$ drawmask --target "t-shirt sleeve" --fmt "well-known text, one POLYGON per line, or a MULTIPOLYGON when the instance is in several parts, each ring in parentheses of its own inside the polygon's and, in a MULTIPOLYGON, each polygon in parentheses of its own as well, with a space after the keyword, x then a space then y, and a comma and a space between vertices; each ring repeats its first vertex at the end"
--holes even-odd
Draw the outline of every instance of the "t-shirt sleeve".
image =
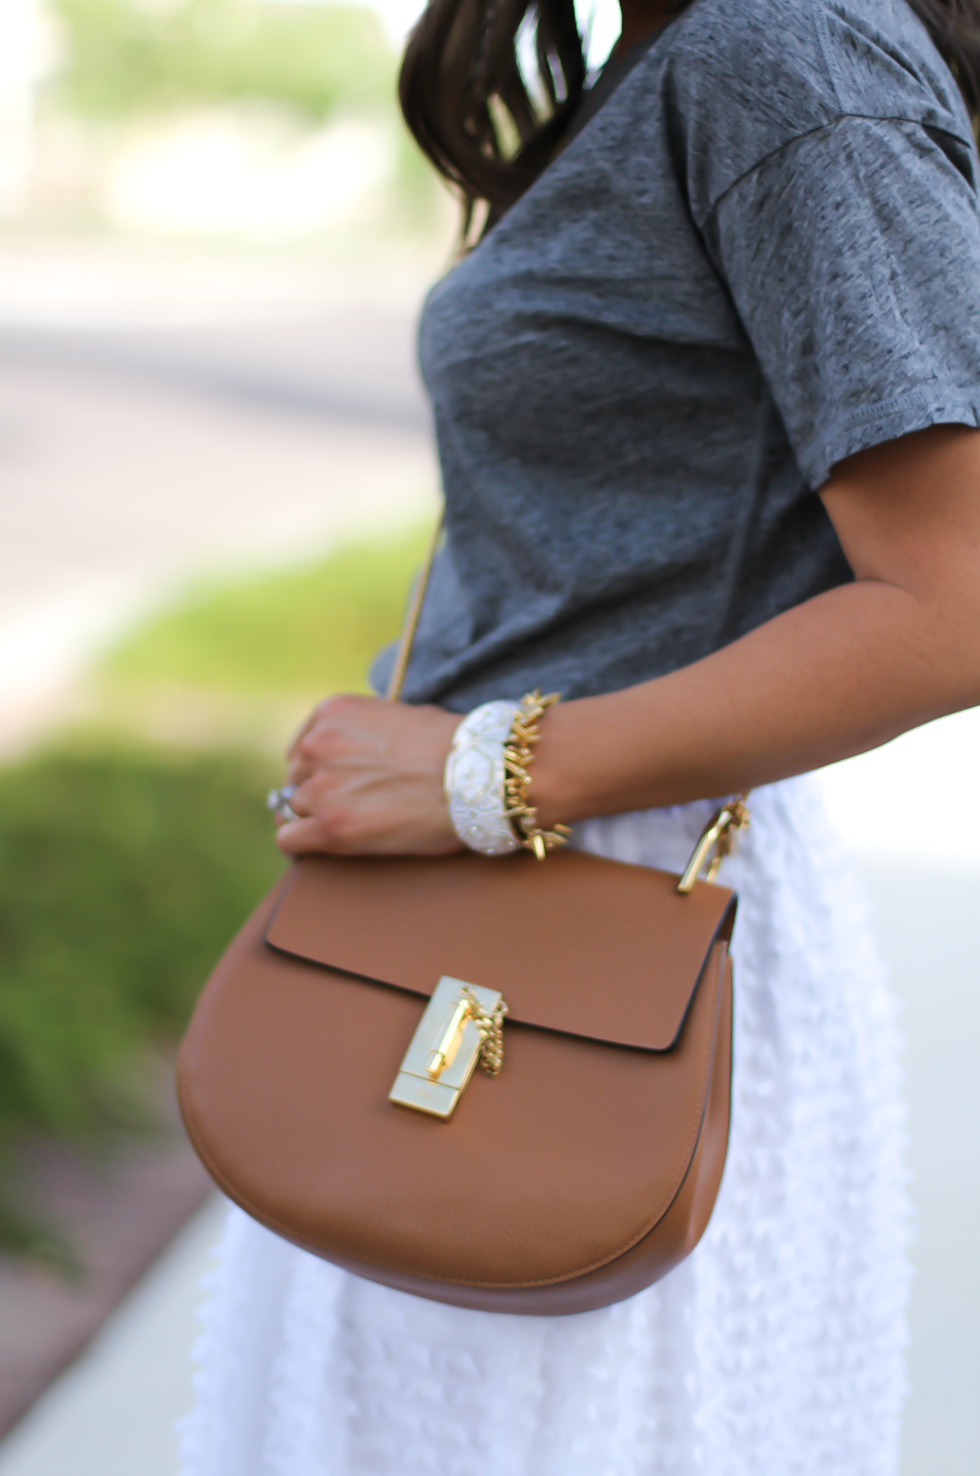
POLYGON ((762 367, 804 475, 813 489, 821 486, 837 460, 935 423, 980 424, 980 222, 971 145, 913 122, 845 116, 782 147, 737 180, 714 205, 702 229, 762 367))

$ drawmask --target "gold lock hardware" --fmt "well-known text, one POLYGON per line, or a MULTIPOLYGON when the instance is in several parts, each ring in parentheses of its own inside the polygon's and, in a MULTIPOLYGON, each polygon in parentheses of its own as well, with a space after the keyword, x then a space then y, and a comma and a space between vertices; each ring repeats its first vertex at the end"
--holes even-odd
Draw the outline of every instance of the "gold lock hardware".
POLYGON ((416 1029, 389 1095, 390 1102, 445 1119, 450 1117, 479 1060, 490 1076, 498 1074, 502 1061, 502 1020, 508 1009, 499 992, 446 976, 442 976, 416 1029))
POLYGON ((460 997, 442 1035, 431 1052, 427 1068, 427 1074, 432 1080, 437 1080, 454 1059, 464 1034, 465 1026, 471 1015, 470 1001, 465 997, 460 997))

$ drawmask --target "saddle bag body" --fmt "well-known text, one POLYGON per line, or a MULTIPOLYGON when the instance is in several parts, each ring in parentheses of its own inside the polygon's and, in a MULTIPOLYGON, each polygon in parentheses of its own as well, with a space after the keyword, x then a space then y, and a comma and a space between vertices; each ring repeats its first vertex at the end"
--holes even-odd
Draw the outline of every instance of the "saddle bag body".
POLYGON ((528 854, 500 861, 468 853, 433 859, 307 857, 294 864, 231 944, 202 993, 182 1048, 177 1081, 183 1118, 197 1151, 220 1188, 257 1221, 295 1244, 358 1275, 408 1292, 470 1309, 535 1315, 574 1314, 620 1301, 655 1282, 691 1252, 708 1223, 721 1181, 728 1140, 731 1081, 733 892, 703 881, 679 896, 676 875, 567 850, 540 865, 528 854), (462 984, 500 994, 507 1004, 503 1067, 495 1078, 473 1070, 443 1118, 389 1098, 399 1082, 427 1091, 407 1053, 425 1015, 434 1041, 444 1024, 431 1013, 462 984))

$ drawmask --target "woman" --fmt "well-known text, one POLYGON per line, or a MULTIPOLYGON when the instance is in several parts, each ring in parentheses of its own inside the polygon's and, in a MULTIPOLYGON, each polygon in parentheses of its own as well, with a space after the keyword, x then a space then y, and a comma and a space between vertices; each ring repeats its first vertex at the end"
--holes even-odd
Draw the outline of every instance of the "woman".
MULTIPOLYGON (((185 1476, 417 1476, 618 1476, 897 1472, 907 1269, 896 1029, 848 864, 825 821, 815 780, 794 778, 980 699, 980 175, 968 113, 978 105, 977 15, 960 0, 694 0, 622 0, 623 34, 609 66, 584 98, 582 53, 569 0, 513 5, 434 0, 408 44, 402 102, 417 140, 466 201, 468 230, 487 211, 479 242, 431 292, 422 318, 421 357, 436 416, 447 506, 447 543, 436 564, 402 705, 346 696, 320 704, 289 752, 292 814, 277 833, 282 851, 438 853, 459 847, 443 791, 443 765, 462 713, 537 686, 564 696, 544 717, 533 786, 540 824, 575 823, 577 844, 618 859, 681 866, 715 797, 755 787, 752 830, 723 879, 740 890, 733 1128, 723 1189, 702 1245, 661 1283, 617 1306, 567 1319, 504 1317, 444 1307, 360 1281, 289 1247, 233 1211, 206 1319, 197 1411, 185 1429, 185 1476), (522 41, 527 26, 537 27, 537 75, 522 41)), ((915 796, 895 795, 914 826, 915 796)))

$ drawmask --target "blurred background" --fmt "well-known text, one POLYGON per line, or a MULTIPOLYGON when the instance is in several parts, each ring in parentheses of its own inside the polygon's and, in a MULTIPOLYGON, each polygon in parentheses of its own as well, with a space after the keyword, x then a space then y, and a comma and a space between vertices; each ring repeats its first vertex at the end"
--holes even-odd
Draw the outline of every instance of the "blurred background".
MULTIPOLYGON (((227 938, 280 870, 262 801, 290 732, 314 701, 332 690, 363 688, 368 657, 393 633, 438 500, 428 415, 414 365, 414 324, 423 292, 452 259, 456 212, 402 128, 393 96, 399 53, 418 0, 346 5, 246 0, 0 0, 0 1476, 173 1476, 172 1422, 188 1409, 195 1304, 222 1213, 177 1126, 170 1081, 176 1043, 200 985, 227 938)), ((904 1476, 972 1476, 980 1467, 980 1277, 973 1243, 980 1201, 976 1043, 980 1022, 975 936, 980 869, 972 808, 980 722, 967 713, 826 772, 832 806, 857 851, 907 1026, 916 1270, 904 1476)), ((581 9, 597 65, 617 32, 615 0, 581 9)))

